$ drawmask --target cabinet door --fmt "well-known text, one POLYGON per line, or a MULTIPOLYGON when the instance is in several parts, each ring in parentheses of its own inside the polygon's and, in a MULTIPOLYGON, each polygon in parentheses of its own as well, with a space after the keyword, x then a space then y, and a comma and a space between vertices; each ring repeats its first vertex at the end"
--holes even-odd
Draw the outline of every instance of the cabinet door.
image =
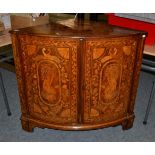
POLYGON ((121 38, 106 39, 94 40, 86 40, 85 47, 86 51, 85 52, 85 56, 84 62, 85 66, 84 73, 84 83, 85 88, 84 93, 84 111, 83 109, 84 120, 82 120, 86 123, 93 122, 95 123, 100 122, 107 122, 112 121, 123 118, 127 115, 127 111, 128 105, 130 101, 130 93, 131 89, 134 66, 136 55, 137 39, 133 37, 126 38, 128 37, 123 37, 121 38))
POLYGON ((78 90, 78 86, 77 75, 78 71, 77 64, 77 52, 79 44, 78 40, 74 39, 59 39, 47 37, 39 37, 23 35, 19 35, 20 49, 20 55, 21 63, 23 70, 23 80, 25 84, 25 92, 27 100, 27 104, 30 118, 34 118, 49 122, 58 123, 77 123, 77 110, 78 90))

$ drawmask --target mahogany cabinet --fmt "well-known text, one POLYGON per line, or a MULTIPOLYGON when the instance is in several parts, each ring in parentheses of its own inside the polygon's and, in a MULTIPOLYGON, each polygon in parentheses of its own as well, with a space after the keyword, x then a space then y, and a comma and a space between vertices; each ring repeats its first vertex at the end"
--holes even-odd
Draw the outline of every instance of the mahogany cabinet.
POLYGON ((134 118, 134 107, 139 75, 141 66, 142 54, 146 32, 131 30, 99 23, 75 23, 59 24, 54 23, 15 30, 11 31, 16 69, 21 106, 21 121, 23 129, 30 132, 32 131, 34 127, 61 129, 64 130, 87 130, 119 125, 122 125, 123 129, 128 129, 132 127, 134 118))

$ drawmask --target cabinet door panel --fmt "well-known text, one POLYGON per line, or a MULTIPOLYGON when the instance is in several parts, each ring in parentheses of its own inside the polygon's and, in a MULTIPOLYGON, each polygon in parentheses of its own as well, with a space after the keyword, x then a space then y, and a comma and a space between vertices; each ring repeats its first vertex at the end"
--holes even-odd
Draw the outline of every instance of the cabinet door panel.
POLYGON ((78 40, 74 39, 57 39, 45 37, 38 37, 32 36, 20 35, 19 39, 21 46, 21 51, 20 56, 22 61, 24 78, 25 86, 25 92, 27 97, 27 101, 29 112, 30 117, 39 119, 58 124, 59 123, 77 123, 77 111, 78 89, 78 85, 77 76, 78 72, 77 61, 77 52, 79 44, 78 40))
POLYGON ((113 121, 125 117, 125 114, 127 114, 127 107, 130 100, 130 94, 132 82, 132 78, 136 54, 137 42, 137 38, 117 38, 119 39, 90 40, 86 40, 85 54, 85 58, 84 60, 85 64, 84 75, 85 86, 84 95, 84 122, 87 123, 92 122, 96 123, 113 121))

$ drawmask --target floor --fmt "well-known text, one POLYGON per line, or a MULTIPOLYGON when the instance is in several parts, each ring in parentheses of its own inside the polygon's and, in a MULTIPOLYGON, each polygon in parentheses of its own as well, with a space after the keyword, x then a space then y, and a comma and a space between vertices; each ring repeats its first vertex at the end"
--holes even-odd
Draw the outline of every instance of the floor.
POLYGON ((20 118, 20 109, 19 98, 17 89, 17 85, 15 73, 13 73, 3 69, 0 69, 1 73, 2 72, 7 94, 12 113, 12 116, 7 116, 6 111, 3 100, 1 90, 0 91, 0 141, 5 142, 3 141, 12 142, 31 142, 29 141, 36 142, 52 141, 55 142, 80 142, 78 141, 85 142, 118 142, 116 141, 125 142, 135 141, 142 142, 155 141, 155 96, 152 106, 147 125, 143 125, 143 120, 152 84, 153 76, 147 73, 141 72, 138 90, 136 101, 135 112, 136 117, 135 119, 133 128, 123 131, 121 126, 105 128, 106 129, 101 129, 89 131, 64 131, 49 129, 43 129, 35 128, 33 133, 28 133, 21 129, 20 118))

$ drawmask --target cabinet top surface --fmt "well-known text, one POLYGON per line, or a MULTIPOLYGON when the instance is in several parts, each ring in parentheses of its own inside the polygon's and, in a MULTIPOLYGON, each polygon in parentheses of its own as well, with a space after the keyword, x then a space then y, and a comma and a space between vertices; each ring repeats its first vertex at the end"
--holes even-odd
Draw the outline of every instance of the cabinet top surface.
POLYGON ((109 37, 124 36, 141 34, 142 35, 147 33, 143 31, 141 31, 133 30, 125 28, 118 27, 106 24, 107 23, 91 22, 73 22, 68 21, 68 22, 55 23, 51 23, 49 24, 36 26, 24 28, 19 29, 10 31, 10 33, 20 34, 24 34, 40 36, 62 37, 68 37, 81 38, 81 37, 85 38, 90 37, 88 38, 95 37, 109 37))

